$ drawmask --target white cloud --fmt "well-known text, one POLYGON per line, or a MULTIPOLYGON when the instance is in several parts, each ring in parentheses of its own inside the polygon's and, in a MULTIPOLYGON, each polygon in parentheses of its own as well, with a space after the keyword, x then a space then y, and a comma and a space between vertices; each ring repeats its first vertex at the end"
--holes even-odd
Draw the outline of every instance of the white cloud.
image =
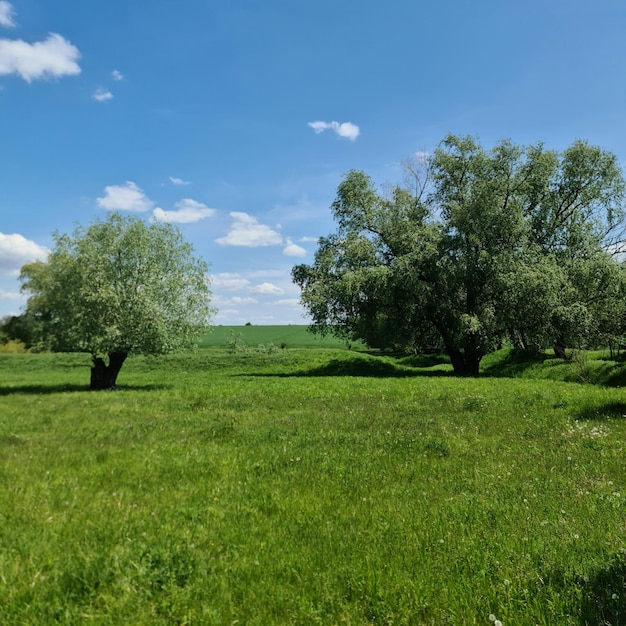
POLYGON ((139 212, 144 212, 149 210, 153 207, 153 203, 139 187, 133 181, 128 181, 123 185, 113 185, 105 187, 105 193, 104 197, 97 198, 97 202, 100 207, 109 210, 119 210, 139 212))
POLYGON ((51 33, 45 41, 37 42, 31 44, 21 40, 0 39, 0 75, 17 74, 29 83, 35 79, 79 74, 81 70, 76 61, 81 57, 78 49, 60 35, 51 33))
POLYGON ((215 322, 221 324, 243 324, 249 322, 256 325, 269 324, 284 324, 293 323, 304 324, 305 313, 299 301, 300 289, 291 281, 290 266, 279 268, 256 268, 234 273, 218 273, 212 279, 213 293, 212 304, 218 308, 215 322))
POLYGON ((229 299, 233 304, 237 305, 248 304, 255 304, 259 302, 255 298, 249 297, 245 297, 235 296, 229 299))
POLYGON ((23 264, 38 260, 45 260, 48 254, 48 250, 32 241, 27 239, 19 234, 8 234, 0 233, 0 275, 11 276, 17 276, 23 264))
POLYGON ((308 126, 312 128, 315 132, 317 134, 329 129, 335 132, 339 136, 354 141, 359 136, 360 132, 359 127, 349 122, 340 123, 335 121, 330 122, 320 121, 308 122, 308 126))
POLYGON ((310 127, 314 130, 316 134, 318 134, 329 128, 331 128, 331 124, 321 121, 315 121, 313 122, 309 122, 308 125, 310 127))
POLYGON ((98 88, 91 97, 98 102, 102 102, 113 99, 113 94, 109 90, 102 88, 98 88))
POLYGON ((307 254, 306 250, 289 239, 286 240, 286 246, 283 251, 284 255, 292 257, 303 257, 307 254))
POLYGON ((188 185, 191 183, 180 178, 169 176, 170 181, 175 185, 180 186, 188 185))
MULTIPOLYGON (((289 272, 282 269, 261 269, 259 270, 251 270, 245 273, 249 278, 283 278, 289 276, 289 272)), ((290 278, 289 280, 290 284, 291 282, 290 278)))
POLYGON ((202 203, 192 199, 184 199, 176 203, 177 211, 166 211, 160 208, 154 208, 153 215, 156 220, 173 223, 192 223, 213 216, 216 211, 202 203))
POLYGON ((230 230, 226 236, 215 240, 219 245, 226 246, 234 246, 253 247, 277 245, 282 244, 282 236, 277 232, 271 228, 258 222, 257 219, 244 212, 231 212, 230 215, 234 220, 230 230))
MULTIPOLYGON (((10 287, 7 289, 0 287, 0 318, 1 318, 19 315, 27 301, 26 295, 19 292, 10 287)), ((15 278, 12 279, 15 283, 15 278)))
POLYGON ((119 81, 123 80, 124 76, 123 75, 120 71, 116 70, 113 70, 112 72, 112 76, 115 81, 119 81))
POLYGON ((277 286, 273 284, 268 282, 263 283, 255 286, 250 289, 250 293, 261 295, 282 295, 284 292, 284 290, 277 286))
POLYGON ((289 298, 285 299, 280 299, 274 302, 275 305, 285 306, 297 308, 301 308, 301 304, 300 299, 296 298, 289 298))
POLYGON ((221 289, 227 291, 231 291, 243 289, 249 286, 250 281, 239 274, 233 273, 219 273, 219 274, 212 276, 212 287, 215 289, 221 289))
POLYGON ((22 300, 22 301, 26 299, 22 293, 18 292, 12 292, 0 289, 0 300, 18 301, 22 300))
POLYGON ((319 237, 305 236, 304 236, 300 238, 299 241, 304 242, 313 242, 317 243, 319 241, 319 237))
POLYGON ((12 28, 16 26, 14 19, 15 12, 12 6, 8 1, 4 0, 0 0, 0 26, 8 28, 12 28))
POLYGON ((229 296, 227 297, 214 292, 212 297, 211 304, 216 307, 219 312, 223 313, 226 309, 236 307, 237 309, 234 313, 238 313, 238 307, 249 305, 258 305, 258 300, 252 297, 244 296, 229 296))

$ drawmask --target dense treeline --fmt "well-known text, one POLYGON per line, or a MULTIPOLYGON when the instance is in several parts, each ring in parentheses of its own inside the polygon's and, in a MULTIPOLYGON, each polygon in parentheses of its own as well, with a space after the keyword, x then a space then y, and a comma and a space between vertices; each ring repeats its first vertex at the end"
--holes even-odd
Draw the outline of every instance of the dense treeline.
POLYGON ((557 356, 565 357, 567 347, 605 343, 624 334, 626 315, 626 275, 620 257, 623 222, 624 178, 614 155, 579 140, 560 154, 538 145, 523 148, 504 140, 487 152, 474 138, 449 135, 431 156, 406 163, 407 181, 384 194, 377 192, 371 179, 363 172, 351 170, 340 184, 332 208, 338 231, 321 239, 312 265, 297 265, 291 274, 301 289, 303 303, 313 319, 313 331, 363 340, 371 346, 418 349, 439 348, 446 351, 457 374, 476 375, 482 357, 507 341, 521 347, 553 347, 557 356))

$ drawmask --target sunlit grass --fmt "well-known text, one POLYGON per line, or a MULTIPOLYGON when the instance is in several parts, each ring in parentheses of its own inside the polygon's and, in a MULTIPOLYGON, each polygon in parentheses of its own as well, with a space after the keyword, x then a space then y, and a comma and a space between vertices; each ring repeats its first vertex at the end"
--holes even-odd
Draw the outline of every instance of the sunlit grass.
MULTIPOLYGON (((266 325, 224 326, 220 325, 214 327, 202 337, 200 343, 201 347, 211 347, 222 346, 236 338, 248 346, 254 346, 271 343, 277 346, 298 347, 346 347, 346 341, 330 335, 322 336, 311 333, 307 325, 266 325)), ((361 342, 353 341, 352 345, 361 346, 361 342)))
POLYGON ((416 371, 406 359, 376 358, 342 350, 286 350, 276 355, 231 355, 216 349, 161 359, 131 358, 120 375, 121 391, 87 392, 89 359, 79 355, 0 355, 0 624, 232 624, 489 624, 489 614, 506 624, 626 624, 625 468, 626 400, 622 390, 553 381, 497 378, 455 379, 444 368, 416 371))

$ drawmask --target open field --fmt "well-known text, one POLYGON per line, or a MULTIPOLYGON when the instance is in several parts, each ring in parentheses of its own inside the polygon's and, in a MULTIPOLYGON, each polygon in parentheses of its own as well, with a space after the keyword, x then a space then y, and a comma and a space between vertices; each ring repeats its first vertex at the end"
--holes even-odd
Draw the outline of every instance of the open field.
MULTIPOLYGON (((201 347, 207 347, 224 346, 233 336, 240 336, 247 345, 252 346, 272 343, 277 346, 285 345, 287 347, 345 347, 346 341, 331 336, 323 337, 309 333, 307 325, 252 326, 221 326, 216 326, 203 337, 200 343, 201 347)), ((353 344, 359 345, 358 341, 353 344)))
MULTIPOLYGON (((486 377, 455 380, 437 357, 394 359, 339 349, 309 347, 270 354, 230 354, 220 347, 160 359, 132 357, 121 371, 119 392, 87 392, 89 359, 86 355, 0 355, 0 624, 21 624, 492 624, 626 624, 626 397, 622 388, 539 379, 541 366, 557 379, 592 373, 618 384, 623 366, 606 361, 574 364, 532 363, 525 378, 486 377)), ((521 365, 505 354, 491 357, 491 372, 523 374, 521 365)))

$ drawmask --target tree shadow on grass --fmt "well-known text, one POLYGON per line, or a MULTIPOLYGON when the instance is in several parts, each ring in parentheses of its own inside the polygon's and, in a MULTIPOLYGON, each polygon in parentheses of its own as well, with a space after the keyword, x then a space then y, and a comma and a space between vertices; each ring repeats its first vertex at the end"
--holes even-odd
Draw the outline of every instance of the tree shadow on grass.
POLYGON ((556 594, 571 602, 573 616, 581 626, 626 626, 626 555, 622 552, 606 556, 606 562, 583 574, 555 564, 538 578, 541 584, 536 587, 538 594, 535 600, 541 604, 547 603, 556 594))
MULTIPOLYGON (((0 387, 0 397, 16 394, 35 395, 48 395, 60 393, 64 393, 87 392, 92 391, 88 385, 64 384, 56 385, 20 385, 16 386, 0 387)), ((152 384, 148 385, 122 385, 117 387, 113 390, 103 390, 106 391, 150 391, 167 389, 167 385, 161 385, 152 384)))
POLYGON ((613 419, 622 419, 626 418, 626 402, 611 402, 596 406, 591 406, 581 407, 575 419, 587 421, 613 419))
POLYGON ((584 584, 581 605, 580 622, 581 626, 601 624, 609 624, 613 626, 626 626, 626 556, 621 552, 613 557, 606 566, 594 572, 584 584))
POLYGON ((362 377, 385 378, 404 378, 426 376, 451 376, 453 371, 441 370, 421 370, 397 365, 387 360, 372 357, 368 359, 333 359, 322 365, 306 370, 301 370, 292 372, 251 374, 252 376, 289 377, 362 377))
POLYGON ((481 373, 485 376, 492 377, 501 377, 512 378, 521 376, 527 370, 537 365, 543 364, 546 360, 555 358, 541 352, 533 350, 511 349, 499 351, 486 356, 483 365, 481 373))
POLYGON ((398 361, 403 365, 404 365, 416 368, 428 368, 446 364, 449 365, 450 361, 446 354, 438 353, 428 353, 426 354, 409 354, 411 355, 403 354, 397 355, 398 361))
POLYGON ((619 363, 619 365, 613 365, 614 372, 607 375, 604 384, 609 387, 621 387, 626 386, 626 368, 623 367, 622 363, 619 363))

